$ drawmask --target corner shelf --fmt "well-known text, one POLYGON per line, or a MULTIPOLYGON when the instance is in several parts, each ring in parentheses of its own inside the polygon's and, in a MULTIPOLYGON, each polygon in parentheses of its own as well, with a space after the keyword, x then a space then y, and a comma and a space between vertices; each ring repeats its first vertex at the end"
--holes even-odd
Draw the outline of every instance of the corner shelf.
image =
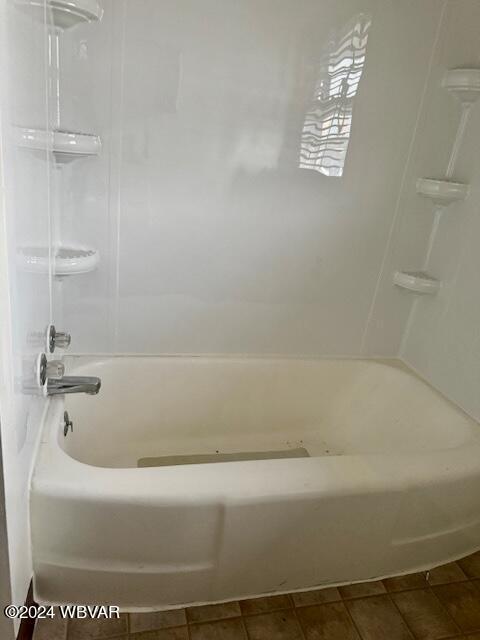
POLYGON ((420 294, 435 294, 439 291, 441 284, 438 280, 421 271, 417 272, 397 271, 393 277, 393 283, 399 287, 420 294))
POLYGON ((17 141, 18 146, 31 149, 35 151, 43 151, 52 150, 57 163, 64 164, 75 160, 81 158, 99 155, 102 147, 100 137, 96 135, 77 132, 65 131, 61 130, 49 131, 31 128, 22 128, 20 127, 16 129, 17 141))
POLYGON ((462 104, 473 104, 480 96, 480 69, 476 68, 455 68, 447 71, 442 82, 442 87, 449 91, 459 99, 462 104))
POLYGON ((467 196, 469 192, 469 185, 462 183, 455 182, 447 180, 440 180, 428 178, 419 178, 416 183, 416 190, 418 194, 431 200, 434 204, 439 205, 447 206, 455 201, 464 200, 467 196))
MULTIPOLYGON (((96 249, 81 247, 64 246, 54 250, 53 263, 53 275, 59 277, 88 273, 96 269, 99 263, 99 254, 96 249)), ((49 272, 49 251, 47 247, 24 246, 18 249, 17 254, 18 263, 21 269, 26 272, 33 273, 45 274, 49 272)))
MULTIPOLYGON (((52 24, 60 29, 68 29, 82 23, 102 20, 103 10, 96 0, 47 0, 47 15, 51 16, 52 24)), ((16 4, 22 8, 27 9, 33 9, 32 14, 43 21, 44 17, 44 0, 16 0, 16 4)))

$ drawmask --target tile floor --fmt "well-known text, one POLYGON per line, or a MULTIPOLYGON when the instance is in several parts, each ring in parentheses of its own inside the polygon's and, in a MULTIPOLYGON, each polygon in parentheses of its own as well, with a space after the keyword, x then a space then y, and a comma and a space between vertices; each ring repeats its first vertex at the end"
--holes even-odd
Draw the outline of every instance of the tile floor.
POLYGON ((59 619, 39 621, 33 640, 281 640, 438 640, 449 639, 480 640, 480 551, 459 561, 438 567, 427 574, 420 573, 379 581, 269 597, 161 612, 123 615, 120 619, 100 621, 82 620, 63 621, 59 619))

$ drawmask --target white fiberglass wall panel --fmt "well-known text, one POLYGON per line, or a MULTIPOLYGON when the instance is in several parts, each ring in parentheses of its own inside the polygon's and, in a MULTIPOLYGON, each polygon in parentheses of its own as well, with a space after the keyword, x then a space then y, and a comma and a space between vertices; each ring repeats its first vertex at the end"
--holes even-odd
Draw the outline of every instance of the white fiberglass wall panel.
POLYGON ((38 353, 45 350, 45 330, 51 318, 51 282, 48 258, 51 242, 50 201, 50 180, 53 161, 48 149, 38 152, 17 146, 19 127, 34 127, 48 130, 50 126, 48 91, 48 36, 45 11, 36 11, 35 16, 12 0, 0 1, 1 43, 1 93, 0 97, 2 189, 2 266, 3 270, 1 339, 2 343, 1 426, 12 595, 14 604, 24 603, 32 573, 28 524, 28 483, 41 416, 46 404, 45 398, 32 392, 31 386, 34 381, 34 364, 38 353), (47 255, 47 264, 41 273, 29 273, 21 253, 24 247, 36 247, 47 255))
POLYGON ((65 282, 65 326, 73 333, 75 351, 126 352, 190 352, 314 354, 360 354, 423 91, 443 5, 436 0, 394 2, 382 0, 225 1, 105 0, 103 22, 74 29, 63 60, 63 125, 101 133, 104 139, 103 158, 87 161, 66 188, 62 218, 65 234, 100 249, 100 270, 65 282))
POLYGON ((478 281, 480 262, 478 244, 480 217, 480 155, 478 145, 480 133, 480 102, 472 107, 451 179, 470 184, 470 193, 466 200, 452 204, 439 215, 437 233, 433 232, 435 215, 434 204, 416 193, 416 182, 419 177, 441 178, 445 176, 461 117, 461 103, 441 86, 446 70, 461 67, 480 68, 480 48, 478 37, 480 22, 480 4, 474 0, 460 0, 446 4, 441 28, 412 153, 401 194, 398 216, 385 262, 365 346, 369 352, 389 354, 392 348, 411 366, 449 397, 478 419, 480 415, 480 354, 479 349, 480 299, 478 281), (395 270, 417 270, 423 268, 443 283, 437 296, 418 297, 391 285, 395 270))
MULTIPOLYGON (((476 103, 472 108, 455 169, 454 179, 470 184, 470 193, 467 199, 448 208, 442 215, 434 241, 428 270, 443 283, 439 294, 433 298, 419 300, 415 303, 407 330, 402 354, 406 361, 423 375, 434 385, 475 417, 480 420, 480 254, 479 247, 480 223, 480 103, 476 103)), ((441 64, 445 67, 472 66, 480 69, 480 46, 478 35, 480 24, 480 5, 473 0, 462 0, 450 8, 441 64)), ((443 99, 453 113, 453 133, 448 139, 451 147, 460 118, 460 105, 453 97, 446 95, 443 99)), ((436 143, 424 137, 419 142, 434 147, 436 143)), ((410 220, 409 230, 414 233, 413 220, 410 220)), ((425 214, 432 223, 432 210, 425 214)), ((429 110, 437 108, 433 100, 429 110)))

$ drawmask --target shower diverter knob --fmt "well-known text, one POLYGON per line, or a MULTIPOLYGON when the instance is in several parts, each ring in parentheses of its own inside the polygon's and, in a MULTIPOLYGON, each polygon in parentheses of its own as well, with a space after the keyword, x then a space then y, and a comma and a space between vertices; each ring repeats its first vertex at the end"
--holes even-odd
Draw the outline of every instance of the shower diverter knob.
POLYGON ((65 332, 56 332, 55 341, 55 346, 61 348, 68 348, 71 342, 71 335, 65 332))
POLYGON ((71 335, 65 332, 58 332, 55 327, 52 323, 47 330, 47 346, 50 353, 54 352, 55 348, 66 348, 70 345, 71 339, 71 335))

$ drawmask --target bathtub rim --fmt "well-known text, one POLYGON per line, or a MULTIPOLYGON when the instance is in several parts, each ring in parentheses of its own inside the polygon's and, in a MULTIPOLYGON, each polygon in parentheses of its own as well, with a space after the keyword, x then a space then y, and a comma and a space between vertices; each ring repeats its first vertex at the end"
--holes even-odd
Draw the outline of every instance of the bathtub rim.
MULTIPOLYGON (((271 362, 290 362, 314 364, 320 362, 347 362, 373 364, 378 367, 396 370, 400 375, 409 377, 428 389, 433 397, 448 405, 469 423, 464 427, 467 432, 464 441, 457 445, 443 447, 435 442, 431 449, 424 449, 417 453, 414 448, 405 450, 401 453, 393 453, 389 451, 334 453, 323 456, 312 456, 301 460, 321 458, 355 458, 359 456, 374 459, 379 456, 395 457, 400 456, 430 455, 439 452, 449 452, 476 444, 480 445, 480 421, 466 412, 401 359, 397 358, 388 358, 351 356, 315 356, 268 354, 264 355, 254 354, 129 354, 69 354, 65 356, 69 373, 84 375, 90 374, 89 366, 94 364, 102 366, 112 361, 133 359, 137 360, 188 361, 201 362, 202 360, 227 363, 258 362, 263 364, 271 362)), ((56 444, 69 459, 85 465, 89 468, 106 469, 139 470, 136 466, 103 466, 84 461, 71 455, 62 447, 63 435, 59 428, 56 444)), ((186 467, 231 464, 239 464, 239 461, 207 463, 200 465, 177 465, 186 467)), ((51 397, 52 403, 60 400, 65 404, 65 396, 51 397)), ((272 462, 274 460, 252 460, 247 463, 272 462)), ((43 442, 46 430, 42 425, 41 437, 43 442)), ((285 460, 292 462, 291 458, 285 460)))
POLYGON ((142 499, 146 501, 187 501, 210 500, 214 496, 221 500, 258 500, 264 494, 269 500, 287 496, 318 494, 319 490, 337 495, 384 491, 388 485, 389 490, 400 491, 436 483, 449 482, 480 474, 480 439, 466 442, 455 448, 418 452, 353 454, 280 459, 225 462, 157 467, 102 467, 88 464, 71 457, 61 446, 64 397, 51 398, 45 413, 31 480, 32 489, 59 495, 65 494, 87 496, 98 499, 99 494, 111 500, 142 499))

